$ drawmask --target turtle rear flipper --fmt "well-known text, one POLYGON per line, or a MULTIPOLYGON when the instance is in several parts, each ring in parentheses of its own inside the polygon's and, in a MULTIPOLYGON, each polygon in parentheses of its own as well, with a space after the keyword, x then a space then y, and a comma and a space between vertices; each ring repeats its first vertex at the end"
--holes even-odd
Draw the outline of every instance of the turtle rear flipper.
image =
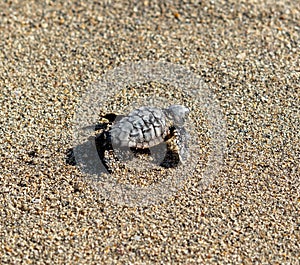
POLYGON ((103 132, 99 134, 94 138, 97 152, 100 159, 103 165, 109 173, 112 173, 107 164, 105 156, 105 151, 112 150, 109 133, 107 131, 103 131, 103 132))

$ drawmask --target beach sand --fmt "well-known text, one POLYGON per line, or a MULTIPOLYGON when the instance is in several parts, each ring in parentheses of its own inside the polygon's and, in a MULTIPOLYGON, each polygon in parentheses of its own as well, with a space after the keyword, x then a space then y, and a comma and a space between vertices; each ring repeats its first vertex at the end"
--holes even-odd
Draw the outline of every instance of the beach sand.
MULTIPOLYGON (((166 1, 162 4, 158 1, 104 1, 100 3, 93 1, 7 1, 0 3, 0 105, 0 164, 0 264, 298 264, 300 256, 300 229, 299 225, 300 193, 299 181, 300 137, 300 55, 300 10, 298 1, 266 1, 166 1), (172 194, 153 204, 130 205, 101 195, 78 167, 66 163, 66 151, 74 146, 74 116, 88 88, 96 84, 103 75, 122 65, 141 61, 160 61, 182 66, 194 73, 206 84, 222 114, 224 136, 221 156, 216 158, 210 181, 204 185, 201 176, 207 165, 214 146, 209 144, 214 136, 209 133, 211 128, 205 114, 192 98, 188 100, 174 88, 157 83, 151 84, 155 95, 168 101, 188 105, 191 110, 189 131, 199 140, 193 147, 193 165, 185 164, 173 169, 148 169, 153 179, 148 180, 146 174, 125 180, 127 173, 121 168, 112 178, 116 176, 135 185, 149 185, 158 180, 162 170, 173 171, 180 177, 189 168, 193 171, 172 194)), ((111 91, 110 105, 100 107, 102 111, 128 112, 132 103, 145 96, 142 92, 121 88, 119 98, 111 91)))

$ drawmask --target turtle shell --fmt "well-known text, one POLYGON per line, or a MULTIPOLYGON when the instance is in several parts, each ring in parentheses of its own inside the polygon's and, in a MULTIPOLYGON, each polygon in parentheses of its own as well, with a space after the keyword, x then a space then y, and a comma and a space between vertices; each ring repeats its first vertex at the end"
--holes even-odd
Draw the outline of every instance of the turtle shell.
POLYGON ((123 118, 117 122, 111 127, 110 131, 110 135, 111 141, 113 146, 123 147, 144 148, 149 148, 163 142, 165 137, 168 133, 168 128, 166 125, 166 117, 162 109, 154 107, 141 107, 131 112, 128 116, 123 118))

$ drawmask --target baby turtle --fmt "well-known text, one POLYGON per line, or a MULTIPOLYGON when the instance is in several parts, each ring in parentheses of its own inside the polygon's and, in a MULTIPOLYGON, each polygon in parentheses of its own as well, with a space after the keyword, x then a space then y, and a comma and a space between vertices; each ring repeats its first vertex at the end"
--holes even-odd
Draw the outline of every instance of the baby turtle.
POLYGON ((156 146, 172 139, 174 139, 175 145, 174 151, 176 152, 181 162, 185 162, 188 152, 188 146, 187 142, 190 137, 183 126, 185 121, 185 119, 189 112, 189 109, 181 105, 172 105, 167 108, 163 109, 155 107, 141 107, 133 111, 127 116, 118 116, 119 120, 115 121, 118 115, 112 114, 108 114, 103 117, 109 120, 110 124, 112 124, 109 130, 105 131, 95 138, 98 146, 98 152, 101 159, 104 159, 104 150, 115 150, 126 149, 145 150, 156 146))

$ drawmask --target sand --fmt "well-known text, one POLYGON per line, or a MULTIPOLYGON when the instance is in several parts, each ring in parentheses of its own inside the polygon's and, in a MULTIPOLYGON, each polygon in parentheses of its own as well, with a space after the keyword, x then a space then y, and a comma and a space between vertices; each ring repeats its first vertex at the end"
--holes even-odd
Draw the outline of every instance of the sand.
POLYGON ((167 1, 163 3, 148 1, 115 2, 77 1, 5 1, 0 4, 0 107, 0 264, 298 264, 300 249, 299 213, 300 205, 299 169, 300 149, 300 55, 300 11, 298 1, 268 1, 167 1), (107 99, 108 105, 100 104, 96 112, 114 111, 121 115, 153 96, 160 105, 176 102, 187 105, 192 111, 187 127, 194 139, 191 143, 192 159, 175 169, 148 168, 142 175, 127 174, 136 172, 126 166, 107 178, 118 179, 117 183, 125 183, 146 187, 164 178, 162 171, 172 172, 174 184, 179 176, 186 176, 167 197, 156 193, 161 200, 155 201, 137 199, 138 204, 127 203, 126 199, 104 196, 96 187, 97 179, 91 182, 79 167, 66 163, 67 150, 74 147, 74 119, 89 88, 97 86, 102 77, 119 67, 143 61, 163 62, 184 67, 201 79, 207 90, 196 89, 209 93, 210 105, 220 109, 222 122, 207 118, 204 101, 193 96, 191 87, 178 92, 174 86, 156 83, 134 84, 130 87, 113 88, 107 99), (209 181, 203 181, 203 174, 208 167, 210 172, 209 181), (224 136, 220 141, 214 141, 215 135, 224 136))

